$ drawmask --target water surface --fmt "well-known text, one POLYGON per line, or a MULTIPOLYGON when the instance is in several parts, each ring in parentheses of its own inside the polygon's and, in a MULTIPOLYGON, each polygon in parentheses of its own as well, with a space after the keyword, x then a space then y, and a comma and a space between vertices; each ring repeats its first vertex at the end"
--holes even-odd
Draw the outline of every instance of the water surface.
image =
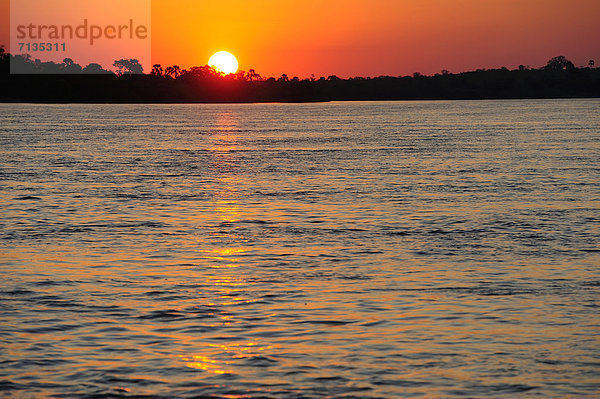
POLYGON ((9 397, 109 397, 148 395, 165 398, 210 395, 217 397, 594 397, 600 390, 599 302, 600 286, 600 100, 397 102, 241 105, 0 105, 0 390, 9 397))

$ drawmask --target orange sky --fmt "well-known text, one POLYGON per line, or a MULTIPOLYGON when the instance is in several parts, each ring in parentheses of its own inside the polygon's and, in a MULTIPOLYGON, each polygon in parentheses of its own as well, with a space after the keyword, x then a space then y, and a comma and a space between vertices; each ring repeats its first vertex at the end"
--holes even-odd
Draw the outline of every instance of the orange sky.
MULTIPOLYGON (((166 65, 177 64, 183 67, 206 64, 210 55, 219 50, 228 50, 237 56, 242 70, 253 68, 264 76, 278 76, 284 73, 300 77, 337 75, 341 77, 357 76, 406 75, 418 71, 428 75, 446 69, 452 72, 505 66, 513 69, 521 64, 539 67, 553 56, 564 55, 579 66, 594 58, 600 64, 600 0, 311 0, 297 1, 275 0, 242 1, 152 0, 152 61, 166 65)), ((0 28, 0 43, 8 43, 8 0, 0 0, 0 12, 4 19, 0 28)))

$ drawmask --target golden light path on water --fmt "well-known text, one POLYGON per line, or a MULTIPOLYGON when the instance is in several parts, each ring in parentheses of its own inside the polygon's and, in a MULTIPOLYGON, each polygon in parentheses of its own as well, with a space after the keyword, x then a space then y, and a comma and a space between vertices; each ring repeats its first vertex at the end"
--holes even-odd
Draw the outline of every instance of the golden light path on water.
MULTIPOLYGON (((215 344, 207 343, 203 353, 189 356, 183 355, 178 355, 187 367, 217 374, 233 373, 233 369, 228 369, 228 365, 234 363, 234 359, 239 359, 260 356, 261 351, 271 349, 271 346, 261 347, 255 342, 233 342, 225 344, 215 344)), ((213 145, 209 150, 212 155, 212 162, 219 168, 227 166, 231 152, 237 149, 236 143, 237 139, 235 117, 232 113, 226 112, 218 115, 215 130, 211 136, 211 141, 213 145)), ((240 209, 240 205, 235 201, 236 195, 236 185, 242 183, 231 179, 224 179, 217 184, 222 188, 216 193, 216 201, 212 203, 214 215, 224 223, 236 223, 243 215, 240 209)), ((228 306, 252 301, 242 296, 236 296, 237 291, 234 287, 241 287, 245 285, 243 277, 230 274, 208 280, 207 284, 217 287, 228 287, 217 299, 220 306, 228 306)), ((217 262, 209 267, 227 272, 240 266, 237 256, 244 253, 249 249, 242 247, 221 247, 199 251, 206 254, 205 259, 217 262)), ((219 326, 230 326, 236 321, 230 316, 222 316, 219 326)), ((240 237, 218 234, 214 238, 223 239, 235 239, 240 237)), ((214 307, 218 303, 208 303, 214 307)))

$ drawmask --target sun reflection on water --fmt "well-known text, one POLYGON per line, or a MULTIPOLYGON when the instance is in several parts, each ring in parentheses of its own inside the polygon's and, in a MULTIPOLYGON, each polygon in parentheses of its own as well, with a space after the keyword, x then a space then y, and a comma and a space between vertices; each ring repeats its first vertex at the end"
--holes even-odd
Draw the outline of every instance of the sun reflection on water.
POLYGON ((204 355, 179 355, 178 357, 190 368, 201 370, 216 374, 220 374, 233 373, 233 365, 237 360, 253 358, 261 356, 264 351, 274 348, 272 346, 264 345, 260 345, 256 342, 240 342, 242 343, 219 344, 207 344, 206 352, 210 353, 211 357, 204 355))
MULTIPOLYGON (((240 270, 241 264, 241 257, 252 249, 244 244, 247 240, 243 233, 238 233, 234 225, 246 217, 240 204, 238 187, 243 183, 232 172, 236 169, 238 142, 237 124, 235 113, 223 111, 216 118, 214 128, 209 137, 209 149, 212 167, 218 172, 213 183, 213 200, 209 202, 212 221, 216 227, 203 241, 199 242, 198 257, 201 261, 199 265, 202 270, 221 269, 218 274, 212 275, 206 271, 203 287, 199 294, 205 296, 207 288, 210 293, 206 305, 224 308, 255 302, 259 300, 244 294, 248 283, 243 274, 239 271, 234 274, 227 271, 234 269, 240 270)), ((233 337, 225 343, 216 344, 205 342, 188 353, 176 356, 185 363, 186 367, 218 375, 234 373, 235 365, 242 360, 257 357, 272 347, 254 342, 240 342, 233 337)), ((231 312, 223 312, 211 326, 220 328, 241 324, 231 312)))
POLYGON ((217 374, 224 374, 228 372, 228 371, 222 369, 222 365, 232 363, 229 361, 219 362, 216 360, 211 359, 205 356, 196 355, 188 357, 181 355, 179 357, 185 362, 187 367, 206 371, 211 372, 217 374))
POLYGON ((218 264, 212 264, 206 265, 206 267, 213 268, 222 268, 227 269, 236 268, 240 267, 239 258, 233 256, 237 254, 241 254, 247 252, 246 248, 239 247, 241 248, 221 248, 206 250, 199 250, 199 252, 206 255, 200 257, 210 261, 216 261, 218 264))

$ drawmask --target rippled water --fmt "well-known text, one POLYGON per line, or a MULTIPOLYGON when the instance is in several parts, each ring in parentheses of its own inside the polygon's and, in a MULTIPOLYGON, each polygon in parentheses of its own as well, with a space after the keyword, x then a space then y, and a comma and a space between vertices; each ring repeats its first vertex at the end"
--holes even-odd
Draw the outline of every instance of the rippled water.
POLYGON ((16 397, 126 397, 131 395, 302 398, 333 397, 580 397, 597 395, 600 389, 600 271, 600 100, 410 102, 238 105, 0 105, 0 394, 16 397))

